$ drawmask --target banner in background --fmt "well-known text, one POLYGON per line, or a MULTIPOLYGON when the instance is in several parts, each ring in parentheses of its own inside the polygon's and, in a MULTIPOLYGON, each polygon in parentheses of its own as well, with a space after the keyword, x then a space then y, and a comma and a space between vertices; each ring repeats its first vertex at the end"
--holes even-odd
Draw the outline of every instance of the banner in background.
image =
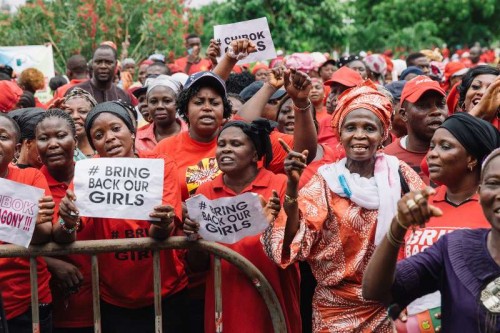
POLYGON ((20 74, 25 68, 35 68, 41 71, 45 77, 45 89, 37 92, 36 95, 41 102, 46 102, 52 98, 48 84, 50 79, 55 76, 52 45, 49 44, 45 45, 13 46, 0 46, 0 64, 8 65, 12 67, 17 74, 20 74))

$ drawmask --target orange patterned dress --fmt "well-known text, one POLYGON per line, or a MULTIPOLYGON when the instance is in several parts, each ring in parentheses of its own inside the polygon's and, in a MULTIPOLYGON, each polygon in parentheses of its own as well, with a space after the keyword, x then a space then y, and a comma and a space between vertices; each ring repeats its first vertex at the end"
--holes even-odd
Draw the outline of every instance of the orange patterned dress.
MULTIPOLYGON (((284 268, 297 261, 307 261, 310 265, 313 273, 318 282, 313 299, 313 332, 329 333, 334 332, 393 332, 393 326, 388 318, 386 309, 379 303, 368 301, 362 298, 362 277, 369 260, 375 249, 374 241, 378 211, 362 208, 347 198, 342 197, 332 192, 321 175, 317 172, 299 192, 300 227, 291 244, 289 259, 283 256, 282 249, 286 220, 278 218, 261 236, 267 255, 284 268)), ((400 162, 400 171, 411 190, 421 189, 425 186, 419 176, 405 163, 400 162)))

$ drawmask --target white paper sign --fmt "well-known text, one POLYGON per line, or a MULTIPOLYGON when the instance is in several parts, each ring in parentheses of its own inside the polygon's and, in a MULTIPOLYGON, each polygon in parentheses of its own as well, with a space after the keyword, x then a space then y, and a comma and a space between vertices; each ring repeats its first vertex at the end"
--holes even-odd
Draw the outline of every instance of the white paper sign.
POLYGON ((44 190, 39 188, 0 178, 0 240, 9 243, 27 247, 29 246, 35 228, 38 211, 38 200, 44 196, 44 190))
POLYGON ((233 197, 229 197, 210 200, 202 195, 196 195, 186 201, 189 217, 200 224, 199 234, 204 240, 214 241, 229 244, 234 244, 245 237, 259 234, 267 228, 268 224, 258 195, 254 193, 245 193, 233 197))
POLYGON ((214 39, 220 41, 221 57, 226 53, 226 51, 232 40, 247 38, 255 44, 257 48, 257 52, 249 54, 246 58, 241 60, 237 63, 238 65, 276 58, 277 56, 268 23, 267 17, 230 24, 214 26, 214 39))
POLYGON ((163 193, 164 171, 164 159, 128 158, 95 158, 77 161, 75 166, 74 187, 74 192, 77 198, 75 203, 81 216, 112 218, 119 218, 143 220, 154 220, 148 215, 153 212, 155 206, 161 205, 163 193))

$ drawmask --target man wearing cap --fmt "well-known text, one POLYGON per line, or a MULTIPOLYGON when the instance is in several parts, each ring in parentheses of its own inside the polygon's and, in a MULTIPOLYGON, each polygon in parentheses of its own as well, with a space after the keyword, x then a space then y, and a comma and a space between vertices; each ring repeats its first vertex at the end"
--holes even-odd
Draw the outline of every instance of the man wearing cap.
POLYGON ((186 74, 190 75, 199 72, 207 71, 211 69, 212 65, 211 61, 208 59, 200 57, 201 49, 201 40, 199 36, 195 34, 188 34, 185 39, 185 45, 187 53, 187 56, 180 58, 175 60, 175 65, 182 69, 186 74))
POLYGON ((444 90, 439 85, 439 83, 426 76, 419 76, 407 82, 403 89, 401 97, 401 107, 399 111, 401 117, 406 124, 408 134, 398 139, 386 147, 384 151, 386 154, 395 156, 404 161, 418 173, 427 185, 431 184, 428 176, 423 174, 420 165, 428 152, 431 139, 435 131, 443 122, 447 113, 445 94, 444 90))
POLYGON ((75 86, 79 87, 90 93, 98 103, 102 103, 108 101, 122 100, 130 104, 132 103, 136 106, 137 102, 134 96, 113 84, 117 65, 117 54, 115 49, 107 45, 100 45, 94 52, 92 63, 92 78, 89 80, 75 86))
MULTIPOLYGON (((361 75, 356 71, 344 66, 334 72, 330 80, 327 81, 323 84, 330 87, 330 93, 327 98, 327 102, 326 107, 329 114, 333 113, 337 104, 337 100, 338 96, 348 89, 354 87, 363 82, 361 75)), ((331 126, 331 117, 324 117, 319 121, 318 140, 319 143, 326 143, 332 147, 336 147, 339 142, 334 130, 331 126)))

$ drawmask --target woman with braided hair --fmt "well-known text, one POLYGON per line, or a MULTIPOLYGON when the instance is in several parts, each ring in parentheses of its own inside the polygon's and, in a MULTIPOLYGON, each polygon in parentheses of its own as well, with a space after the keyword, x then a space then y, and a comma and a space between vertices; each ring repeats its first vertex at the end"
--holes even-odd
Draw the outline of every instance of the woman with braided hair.
MULTIPOLYGON (((201 194, 211 200, 226 197, 230 197, 249 192, 258 194, 266 199, 270 198, 266 207, 269 223, 279 214, 280 202, 284 197, 287 179, 285 175, 272 173, 265 168, 272 159, 272 146, 269 134, 272 130, 268 121, 261 118, 250 123, 242 121, 231 121, 221 129, 217 139, 216 157, 218 165, 222 173, 212 180, 203 184, 197 189, 196 194, 201 194)), ((252 283, 234 266, 223 261, 221 265, 222 275, 223 323, 225 332, 273 332, 271 318, 264 302, 252 283), (240 303, 244 300, 245 311, 241 311, 240 303)), ((281 269, 266 256, 260 241, 260 234, 246 237, 233 244, 224 244, 252 262, 267 278, 277 295, 284 313, 288 332, 301 332, 299 301, 299 279, 298 266, 294 265, 286 269, 281 269)), ((214 310, 214 279, 213 264, 207 279, 205 298, 205 332, 215 332, 214 310)), ((196 234, 201 226, 186 217, 183 231, 189 236, 196 234)), ((190 254, 187 260, 196 260, 198 266, 205 261, 205 268, 209 262, 209 256, 196 253, 196 258, 190 254)))

